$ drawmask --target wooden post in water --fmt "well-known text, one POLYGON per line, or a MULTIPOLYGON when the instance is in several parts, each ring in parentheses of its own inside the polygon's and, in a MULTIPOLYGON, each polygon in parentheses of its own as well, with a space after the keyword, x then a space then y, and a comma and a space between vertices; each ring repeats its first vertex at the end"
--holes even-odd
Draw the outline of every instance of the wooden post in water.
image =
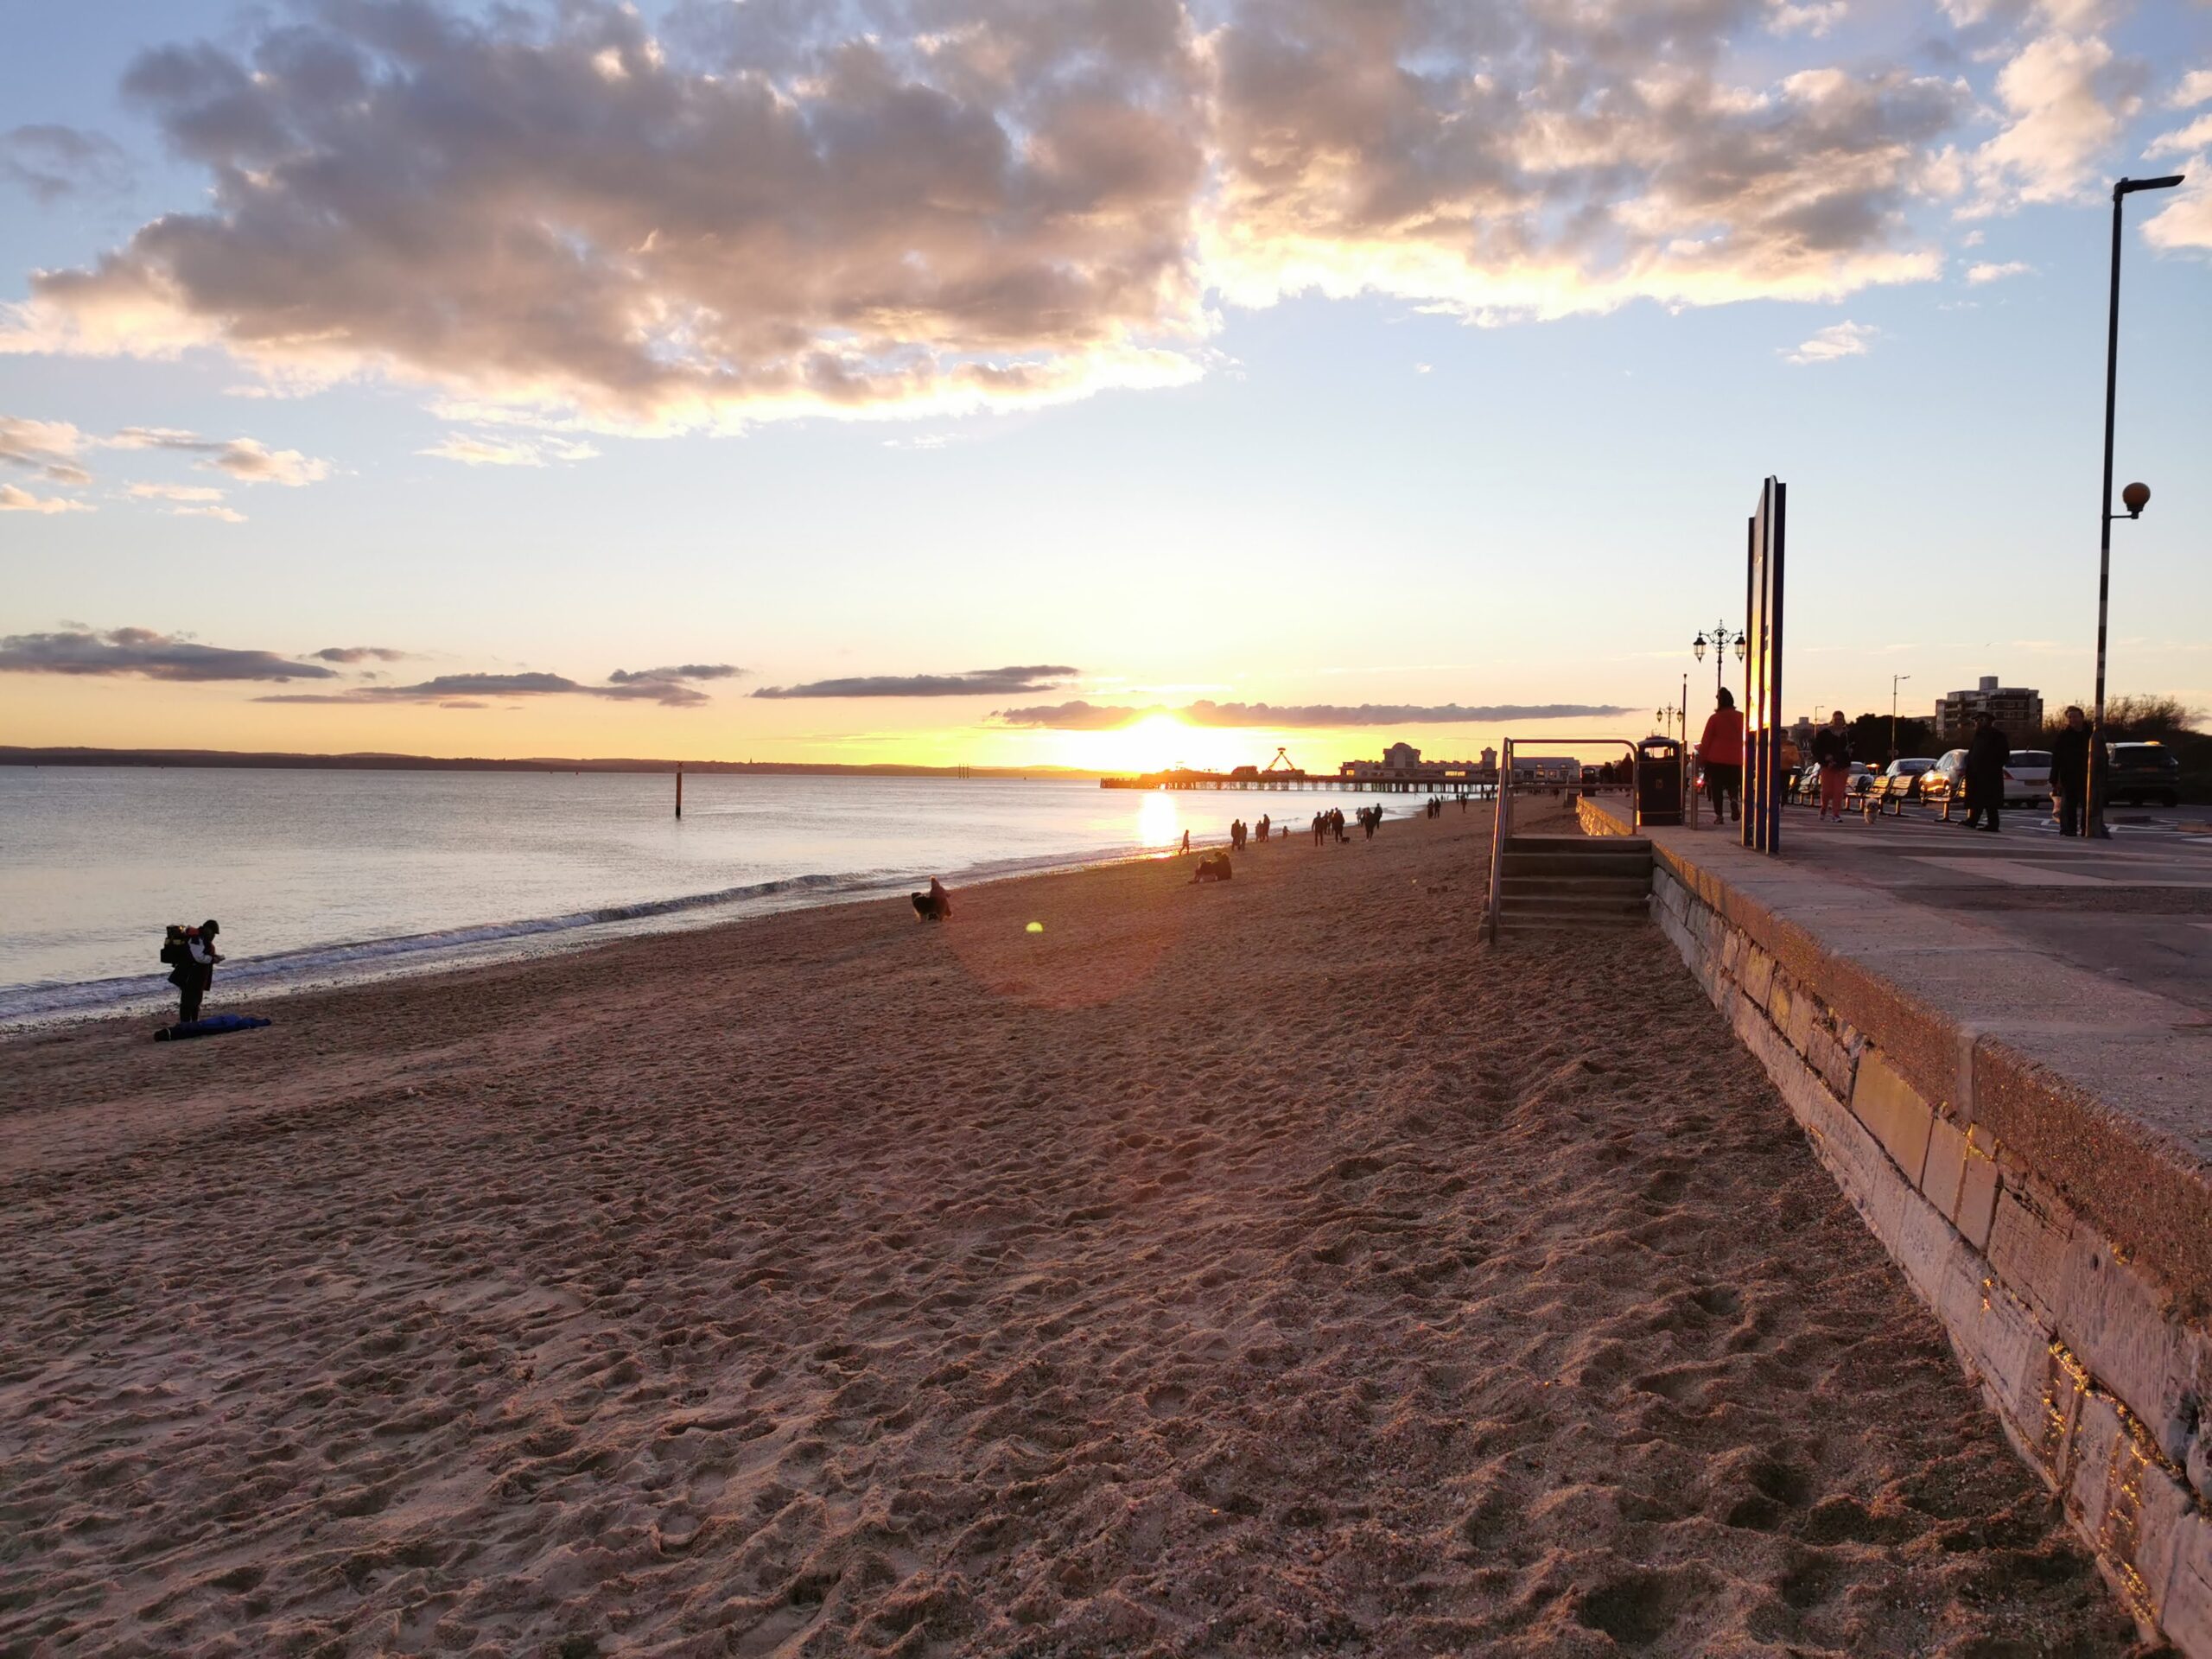
POLYGON ((679 822, 683 813, 683 771, 680 762, 677 767, 676 775, 675 816, 679 822))

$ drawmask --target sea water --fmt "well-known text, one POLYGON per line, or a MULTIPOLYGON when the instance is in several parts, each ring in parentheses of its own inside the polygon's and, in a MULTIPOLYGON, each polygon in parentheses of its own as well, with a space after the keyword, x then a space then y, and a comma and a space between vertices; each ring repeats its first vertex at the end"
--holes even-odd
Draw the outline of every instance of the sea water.
MULTIPOLYGON (((1323 797, 1103 791, 1090 782, 697 773, 687 775, 680 823, 669 774, 0 766, 0 1023, 16 1024, 148 1005, 169 995, 157 957, 164 924, 220 919, 224 997, 537 953, 641 931, 693 926, 763 912, 898 893, 939 874, 950 885, 1110 859, 1223 837, 1231 817, 1304 822, 1323 797)), ((1325 798, 1351 814, 1351 798, 1325 798)))

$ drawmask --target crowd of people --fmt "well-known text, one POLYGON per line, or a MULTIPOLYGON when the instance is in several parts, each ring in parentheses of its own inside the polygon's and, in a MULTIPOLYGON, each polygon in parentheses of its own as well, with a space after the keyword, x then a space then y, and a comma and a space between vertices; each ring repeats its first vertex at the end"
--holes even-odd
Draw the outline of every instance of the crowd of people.
MULTIPOLYGON (((1715 709, 1706 723, 1694 754, 1717 821, 1740 821, 1745 745, 1745 721, 1728 689, 1718 691, 1715 709)), ((1989 712, 1976 713, 1974 731, 1967 746, 1959 779, 1967 828, 1999 834, 2012 747, 1989 712)), ((2070 705, 2064 712, 2065 725, 2052 741, 2050 774, 2052 804, 2062 836, 2082 835, 2091 760, 2091 734, 2083 709, 2070 705)), ((1837 709, 1814 734, 1810 750, 1818 771, 1818 817, 1840 822, 1849 802, 1853 759, 1851 728, 1842 709, 1837 709)))

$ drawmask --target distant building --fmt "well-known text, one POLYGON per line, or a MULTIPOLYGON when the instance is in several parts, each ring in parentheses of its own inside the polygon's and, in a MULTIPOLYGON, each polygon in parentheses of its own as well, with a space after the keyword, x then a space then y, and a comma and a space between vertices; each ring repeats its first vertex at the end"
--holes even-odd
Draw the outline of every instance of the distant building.
POLYGON ((1480 765, 1483 770, 1495 772, 1497 762, 1497 751, 1493 747, 1485 747, 1480 751, 1480 765))
POLYGON ((2044 721, 2044 702, 2038 690, 2000 686, 1995 676, 1981 676, 1975 690, 1949 692, 1936 702, 1934 717, 1937 741, 1962 745, 1972 738, 1976 715, 1986 711, 1991 715, 1999 728, 2016 744, 2031 743, 2039 737, 2044 721))
POLYGON ((1574 784, 1581 781, 1582 763, 1575 758, 1516 754, 1514 763, 1514 775, 1516 782, 1531 782, 1540 784, 1574 784))
POLYGON ((1421 753, 1419 748, 1402 741, 1389 746, 1383 751, 1382 764, 1386 769, 1408 771, 1419 766, 1421 753))

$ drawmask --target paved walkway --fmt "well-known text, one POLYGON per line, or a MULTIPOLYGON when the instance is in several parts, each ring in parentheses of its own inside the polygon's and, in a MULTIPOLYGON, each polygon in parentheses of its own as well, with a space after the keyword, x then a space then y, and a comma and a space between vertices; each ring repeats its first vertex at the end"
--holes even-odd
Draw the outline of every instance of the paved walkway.
MULTIPOLYGON (((1993 836, 1917 809, 1871 823, 1854 815, 1840 824, 1821 821, 1810 808, 1785 810, 1783 862, 1859 883, 1917 905, 1965 914, 2055 958, 2107 978, 2168 997, 2201 1013, 2212 1013, 2212 816, 2202 808, 2118 814, 2110 842, 2062 838, 2050 818, 2023 811, 2005 816, 2003 834, 1993 836)), ((1692 843, 1718 841, 1709 819, 1692 843)))

